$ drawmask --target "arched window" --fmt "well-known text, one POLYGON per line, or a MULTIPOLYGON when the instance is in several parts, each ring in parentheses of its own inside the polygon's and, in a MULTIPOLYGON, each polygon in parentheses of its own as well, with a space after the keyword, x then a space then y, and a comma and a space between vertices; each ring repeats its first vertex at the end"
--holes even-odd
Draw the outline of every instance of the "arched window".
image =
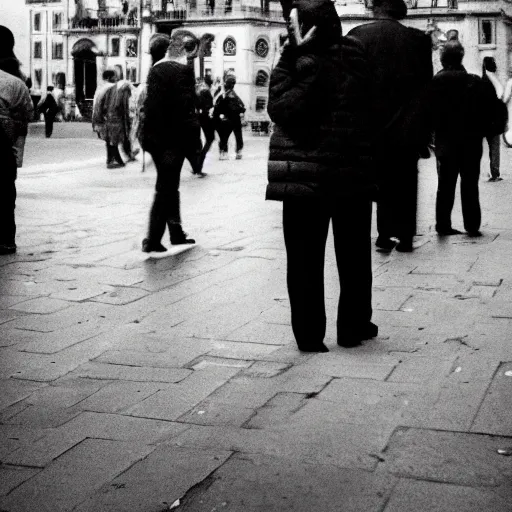
POLYGON ((257 97, 256 100, 255 107, 255 111, 257 112, 261 112, 265 111, 267 104, 267 99, 264 97, 257 97))
POLYGON ((255 85, 258 87, 268 87, 269 75, 266 71, 262 70, 258 70, 255 80, 255 85))
POLYGON ((261 58, 265 58, 268 56, 269 50, 269 46, 268 41, 264 38, 258 38, 255 45, 255 52, 257 56, 261 58))
POLYGON ((227 37, 224 41, 223 45, 223 49, 224 55, 228 56, 232 56, 236 55, 236 43, 235 39, 231 37, 227 37))

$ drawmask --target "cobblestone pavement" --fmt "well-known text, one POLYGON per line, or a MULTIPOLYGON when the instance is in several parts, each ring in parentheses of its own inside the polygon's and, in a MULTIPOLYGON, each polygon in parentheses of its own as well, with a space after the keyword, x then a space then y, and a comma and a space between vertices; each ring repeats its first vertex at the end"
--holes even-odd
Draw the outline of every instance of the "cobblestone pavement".
MULTIPOLYGON (((353 350, 338 348, 335 341, 336 271, 331 240, 327 251, 326 282, 329 354, 304 355, 297 352, 291 333, 285 279, 285 258, 280 219, 281 204, 264 202, 267 138, 248 138, 243 161, 218 162, 215 150, 207 157, 208 178, 196 179, 184 168, 182 191, 184 228, 199 241, 194 249, 162 259, 148 260, 138 251, 147 220, 155 174, 152 165, 142 174, 138 162, 110 172, 103 167, 103 148, 96 140, 66 139, 67 155, 58 156, 62 140, 28 139, 27 169, 20 170, 18 184, 19 254, 0 258, 0 379, 0 511, 158 512, 171 509, 182 511, 306 511, 409 512, 413 511, 504 512, 512 510, 512 440, 512 185, 509 154, 504 150, 502 183, 488 183, 482 172, 483 238, 471 239, 463 235, 440 240, 433 232, 433 203, 436 181, 433 160, 422 162, 418 248, 413 254, 374 254, 374 318, 380 329, 380 336, 353 350)), ((454 227, 462 226, 459 207, 454 211, 454 227)))

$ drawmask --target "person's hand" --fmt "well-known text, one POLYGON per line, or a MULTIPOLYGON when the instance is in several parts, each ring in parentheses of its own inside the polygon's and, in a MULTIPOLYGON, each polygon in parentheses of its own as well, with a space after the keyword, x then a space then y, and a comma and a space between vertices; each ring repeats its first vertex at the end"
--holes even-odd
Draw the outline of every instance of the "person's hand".
POLYGON ((298 11, 297 8, 293 8, 290 13, 289 21, 287 27, 289 35, 290 43, 294 46, 300 47, 305 45, 310 42, 313 38, 316 31, 316 26, 313 26, 303 37, 302 32, 302 28, 299 23, 298 11))

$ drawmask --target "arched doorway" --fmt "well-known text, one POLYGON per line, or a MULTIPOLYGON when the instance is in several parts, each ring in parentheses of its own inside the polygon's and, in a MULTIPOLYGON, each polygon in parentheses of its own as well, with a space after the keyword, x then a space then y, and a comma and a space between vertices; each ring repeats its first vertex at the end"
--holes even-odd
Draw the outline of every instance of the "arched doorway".
POLYGON ((96 47, 92 41, 88 39, 80 39, 73 47, 71 52, 74 59, 74 82, 75 86, 76 102, 79 106, 80 110, 84 116, 88 117, 89 112, 97 86, 97 74, 96 57, 99 53, 96 47))

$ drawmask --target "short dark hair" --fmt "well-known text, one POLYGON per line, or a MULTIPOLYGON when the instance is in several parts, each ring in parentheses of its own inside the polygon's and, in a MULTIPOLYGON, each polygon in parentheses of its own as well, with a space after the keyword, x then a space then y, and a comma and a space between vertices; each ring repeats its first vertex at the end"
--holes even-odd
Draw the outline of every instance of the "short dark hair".
POLYGON ((50 86, 52 85, 48 86, 47 87, 47 91, 51 92, 52 91, 54 90, 54 86, 50 86))
POLYGON ((373 0, 373 10, 377 10, 385 13, 394 19, 399 20, 404 19, 407 15, 407 6, 403 0, 373 0))
POLYGON ((115 71, 112 69, 108 69, 104 71, 102 75, 102 79, 105 81, 107 81, 117 76, 115 71))
POLYGON ((149 48, 149 52, 153 60, 153 64, 164 58, 170 43, 170 37, 166 34, 156 34, 150 39, 149 48))
POLYGON ((486 56, 483 60, 483 68, 482 68, 484 73, 487 71, 494 73, 497 71, 497 67, 496 63, 495 58, 490 56, 486 56))
POLYGON ((213 83, 213 79, 211 75, 205 75, 204 78, 204 83, 209 86, 211 86, 213 83))
POLYGON ((445 43, 441 52, 441 62, 444 68, 448 68, 460 66, 462 62, 465 52, 464 48, 460 42, 452 40, 445 43))

